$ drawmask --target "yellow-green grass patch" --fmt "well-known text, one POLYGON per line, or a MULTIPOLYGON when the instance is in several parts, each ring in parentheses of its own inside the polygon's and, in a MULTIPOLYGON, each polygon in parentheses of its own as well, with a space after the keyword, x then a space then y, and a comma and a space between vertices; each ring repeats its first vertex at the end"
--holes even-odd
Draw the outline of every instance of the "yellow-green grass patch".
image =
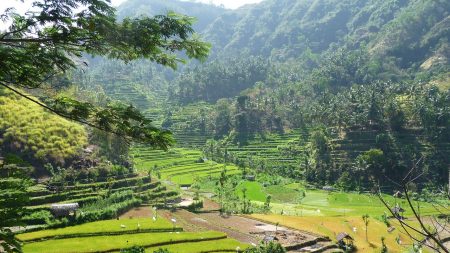
MULTIPOLYGON (((239 242, 233 239, 222 239, 220 240, 209 241, 190 243, 176 244, 168 245, 163 247, 173 253, 194 253, 215 252, 236 252, 237 246, 242 250, 246 249, 249 245, 239 242)), ((152 253, 160 247, 147 248, 145 252, 152 253)))
MULTIPOLYGON (((385 242, 390 252, 405 252, 412 242, 412 239, 405 235, 401 229, 402 229, 396 220, 390 220, 391 225, 395 227, 395 230, 389 233, 386 224, 372 217, 369 218, 368 233, 368 241, 366 241, 365 232, 365 226, 362 217, 357 216, 347 217, 303 217, 280 215, 273 215, 253 214, 252 217, 273 223, 279 223, 280 225, 311 232, 322 235, 327 236, 334 241, 337 234, 344 231, 354 238, 354 242, 359 252, 379 252, 381 248, 381 237, 385 237, 385 242), (397 243, 397 239, 401 240, 401 245, 397 243)), ((413 222, 408 222, 412 225, 417 227, 417 224, 413 222)))
POLYGON ((22 250, 26 253, 81 253, 117 251, 121 249, 133 246, 152 247, 162 247, 177 243, 197 242, 211 240, 226 239, 225 233, 213 232, 181 232, 177 233, 173 232, 157 233, 147 233, 129 234, 109 236, 99 236, 50 240, 25 244, 22 250))
POLYGON ((46 238, 71 237, 86 236, 98 234, 118 233, 147 231, 165 231, 170 230, 174 227, 170 222, 163 218, 159 218, 155 221, 150 218, 137 218, 135 219, 107 220, 88 223, 80 225, 62 228, 45 230, 37 231, 28 233, 18 234, 17 238, 22 241, 29 241, 42 239, 46 238))

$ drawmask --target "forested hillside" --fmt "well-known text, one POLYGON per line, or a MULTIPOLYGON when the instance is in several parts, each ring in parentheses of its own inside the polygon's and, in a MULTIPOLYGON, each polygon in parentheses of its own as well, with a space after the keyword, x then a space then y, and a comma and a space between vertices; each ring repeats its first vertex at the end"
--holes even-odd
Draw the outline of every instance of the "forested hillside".
MULTIPOLYGON (((447 175, 449 145, 449 86, 450 32, 448 23, 450 6, 449 1, 379 0, 364 1, 306 0, 269 0, 235 10, 228 10, 202 4, 171 1, 160 2, 139 0, 127 2, 119 7, 119 14, 135 15, 164 10, 172 10, 198 17, 197 31, 212 44, 212 53, 206 65, 193 62, 175 72, 163 71, 154 65, 144 62, 129 64, 93 59, 88 72, 73 74, 73 81, 84 87, 96 86, 111 96, 137 105, 159 124, 174 131, 180 145, 201 147, 209 137, 219 141, 215 149, 233 155, 228 149, 234 145, 241 146, 257 142, 264 143, 267 135, 288 133, 302 129, 298 140, 278 143, 278 148, 297 162, 285 164, 257 152, 250 153, 265 170, 274 170, 292 177, 304 178, 312 182, 324 184, 336 182, 342 173, 352 176, 351 181, 365 187, 382 178, 380 174, 372 174, 361 180, 354 170, 361 167, 362 159, 377 159, 371 155, 381 155, 384 162, 369 170, 382 170, 388 176, 401 175, 421 156, 429 178, 442 179, 447 175)), ((248 165, 249 161, 236 158, 234 162, 248 165)))
POLYGON ((181 14, 188 15, 196 18, 197 20, 193 27, 195 31, 200 32, 210 25, 214 20, 225 12, 225 9, 217 6, 187 1, 173 0, 169 1, 161 0, 129 0, 121 4, 118 10, 118 16, 122 18, 125 17, 133 17, 145 15, 160 15, 165 13, 171 11, 181 14))
MULTIPOLYGON (((209 101, 232 96, 249 87, 248 82, 266 81, 266 72, 251 74, 251 81, 232 69, 242 64, 252 68, 264 67, 259 63, 245 58, 264 57, 263 63, 274 69, 274 77, 266 84, 277 85, 290 81, 305 80, 321 89, 339 86, 349 86, 354 83, 365 84, 378 80, 388 81, 415 80, 425 81, 440 73, 448 71, 449 57, 449 15, 450 3, 446 1, 401 1, 397 0, 387 1, 343 1, 301 0, 266 1, 235 10, 227 10, 199 3, 171 1, 128 1, 119 7, 119 15, 153 14, 172 10, 197 17, 197 31, 212 44, 213 53, 209 60, 215 63, 195 67, 195 62, 190 65, 192 69, 175 73, 151 67, 144 62, 134 65, 141 69, 145 68, 145 75, 136 75, 134 70, 121 72, 113 69, 123 68, 123 65, 92 61, 87 76, 92 76, 91 71, 103 73, 109 69, 125 81, 133 80, 144 88, 155 90, 159 94, 167 89, 171 92, 169 100, 178 100, 184 103, 201 100, 209 101), (213 75, 217 80, 201 80, 213 75), (199 91, 193 96, 192 90, 199 91), (169 89, 166 80, 171 82, 169 89), (189 72, 196 72, 197 77, 189 72)), ((108 84, 99 75, 91 82, 108 84)))

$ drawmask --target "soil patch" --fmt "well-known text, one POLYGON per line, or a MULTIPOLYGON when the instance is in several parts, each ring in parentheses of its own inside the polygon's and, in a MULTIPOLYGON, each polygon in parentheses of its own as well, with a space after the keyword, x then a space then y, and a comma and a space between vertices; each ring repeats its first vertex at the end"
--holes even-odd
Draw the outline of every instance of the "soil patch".
POLYGON ((135 208, 134 208, 120 216, 120 218, 124 218, 122 219, 129 218, 140 218, 153 217, 153 211, 152 207, 148 206, 143 206, 135 208))

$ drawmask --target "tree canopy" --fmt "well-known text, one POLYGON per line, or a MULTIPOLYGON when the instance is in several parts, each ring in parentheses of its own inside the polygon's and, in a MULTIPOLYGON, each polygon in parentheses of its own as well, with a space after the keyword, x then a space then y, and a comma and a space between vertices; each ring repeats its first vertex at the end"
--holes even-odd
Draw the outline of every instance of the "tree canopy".
POLYGON ((188 58, 204 60, 208 54, 210 45, 201 41, 192 28, 193 18, 173 13, 151 17, 128 18, 118 21, 109 0, 41 0, 32 2, 33 10, 21 15, 11 8, 7 9, 0 17, 3 22, 11 22, 10 26, 0 34, 0 85, 5 87, 63 117, 140 142, 148 143, 156 147, 167 149, 174 141, 169 131, 158 129, 134 107, 118 103, 112 103, 103 108, 99 108, 89 103, 62 96, 57 97, 45 95, 44 103, 34 99, 20 89, 34 90, 46 87, 46 83, 57 75, 83 63, 82 58, 85 54, 104 56, 129 62, 136 59, 143 58, 175 69, 179 63, 184 63, 185 59, 176 52, 181 52, 188 58))

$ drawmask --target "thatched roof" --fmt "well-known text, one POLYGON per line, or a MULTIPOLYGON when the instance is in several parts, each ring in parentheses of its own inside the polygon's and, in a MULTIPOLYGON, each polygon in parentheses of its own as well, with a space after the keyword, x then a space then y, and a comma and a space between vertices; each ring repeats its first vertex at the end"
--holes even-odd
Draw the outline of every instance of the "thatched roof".
POLYGON ((350 235, 344 232, 339 233, 336 237, 336 240, 339 241, 343 240, 344 239, 354 240, 350 235))
POLYGON ((322 189, 326 191, 333 191, 336 189, 334 187, 330 186, 324 186, 322 189))
POLYGON ((392 195, 397 198, 401 198, 403 195, 403 193, 399 191, 397 191, 392 195))
POLYGON ((405 212, 406 211, 402 208, 398 206, 394 207, 392 210, 392 212, 395 213, 405 212))
POLYGON ((65 204, 52 204, 51 206, 51 210, 54 211, 74 211, 78 209, 79 208, 79 204, 77 203, 69 203, 65 204))
POLYGON ((263 241, 267 243, 268 242, 276 241, 280 240, 275 236, 271 235, 265 235, 263 239, 263 241))
POLYGON ((254 181, 256 177, 255 175, 246 175, 246 179, 250 181, 254 181))

